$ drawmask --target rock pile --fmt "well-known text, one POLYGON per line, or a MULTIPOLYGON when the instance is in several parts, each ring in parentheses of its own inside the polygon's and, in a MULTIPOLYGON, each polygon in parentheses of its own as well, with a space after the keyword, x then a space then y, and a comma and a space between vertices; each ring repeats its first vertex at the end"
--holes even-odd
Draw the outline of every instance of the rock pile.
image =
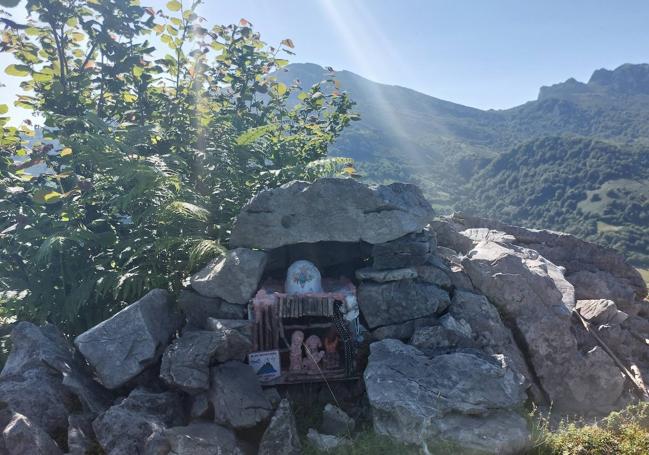
POLYGON ((568 234, 510 226, 498 222, 460 215, 455 216, 433 222, 431 226, 438 236, 438 241, 446 247, 447 260, 466 273, 477 290, 489 298, 512 329, 529 365, 535 380, 548 400, 560 409, 579 412, 605 412, 622 406, 629 397, 624 393, 625 382, 611 355, 570 316, 574 309, 592 324, 592 328, 628 369, 632 365, 640 377, 649 374, 649 351, 643 335, 649 327, 646 297, 647 288, 639 273, 613 250, 586 242, 568 234))
MULTIPOLYGON (((307 259, 354 279, 365 337, 370 346, 363 375, 368 413, 376 431, 402 442, 431 448, 440 443, 451 443, 463 449, 494 453, 518 453, 531 445, 530 431, 520 412, 528 398, 566 412, 604 412, 621 407, 633 398, 629 381, 617 366, 621 363, 640 377, 649 373, 647 288, 637 272, 614 252, 561 233, 531 230, 466 216, 433 219, 433 211, 415 186, 400 184, 370 188, 350 179, 322 179, 312 184, 296 182, 258 194, 243 209, 232 232, 231 249, 190 278, 191 286, 174 297, 164 290, 154 290, 107 320, 75 338, 73 346, 53 325, 17 324, 12 334, 12 351, 0 375, 0 454, 81 454, 101 448, 105 454, 300 454, 302 446, 289 400, 274 389, 264 389, 245 360, 252 347, 252 323, 245 318, 247 303, 267 274, 284 268, 288 259, 307 259), (578 311, 590 331, 573 314, 578 311)), ((348 444, 356 422, 337 407, 327 406, 320 429, 310 429, 306 440, 320 448, 348 444)))

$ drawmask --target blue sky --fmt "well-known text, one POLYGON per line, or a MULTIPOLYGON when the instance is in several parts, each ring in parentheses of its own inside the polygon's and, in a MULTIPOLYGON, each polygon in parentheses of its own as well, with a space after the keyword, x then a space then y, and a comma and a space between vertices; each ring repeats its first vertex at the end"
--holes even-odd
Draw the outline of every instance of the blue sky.
MULTIPOLYGON (((540 86, 559 82, 571 77, 586 82, 593 70, 604 67, 611 69, 623 63, 649 62, 649 2, 632 0, 452 0, 205 0, 200 12, 211 23, 230 23, 244 17, 252 22, 268 43, 277 43, 284 38, 292 38, 296 45, 294 62, 312 62, 352 71, 379 82, 404 86, 447 100, 483 109, 511 107, 536 98, 540 86)), ((0 103, 10 101, 17 85, 11 84, 0 92, 0 103)), ((161 7, 166 0, 142 0, 142 4, 161 7)), ((7 66, 7 56, 0 55, 0 65, 7 66)))

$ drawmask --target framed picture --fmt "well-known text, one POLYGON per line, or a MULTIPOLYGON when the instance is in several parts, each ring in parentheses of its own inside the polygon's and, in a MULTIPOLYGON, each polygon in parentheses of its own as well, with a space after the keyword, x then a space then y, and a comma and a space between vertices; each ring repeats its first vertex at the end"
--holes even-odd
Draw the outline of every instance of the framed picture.
POLYGON ((248 360, 249 364, 255 371, 261 382, 268 382, 281 376, 280 356, 278 350, 273 350, 271 351, 256 352, 248 354, 248 360))

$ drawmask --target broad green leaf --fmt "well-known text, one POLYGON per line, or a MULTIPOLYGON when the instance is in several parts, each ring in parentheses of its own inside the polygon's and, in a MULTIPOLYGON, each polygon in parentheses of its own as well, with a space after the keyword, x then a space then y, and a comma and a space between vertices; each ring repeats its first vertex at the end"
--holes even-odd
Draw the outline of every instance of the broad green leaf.
POLYGON ((276 89, 279 96, 283 96, 287 91, 287 87, 286 84, 282 83, 278 83, 280 84, 277 84, 276 89))
POLYGON ((164 34, 163 34, 160 39, 164 43, 171 46, 173 43, 173 39, 170 35, 164 34))
POLYGON ((25 33, 29 36, 36 36, 40 33, 40 29, 36 27, 28 27, 25 29, 25 33))
POLYGON ((59 192, 55 191, 51 191, 43 195, 44 202, 48 203, 55 202, 60 199, 62 195, 59 192))
POLYGON ((62 196, 60 192, 55 191, 50 188, 39 188, 32 193, 32 197, 34 201, 41 204, 46 203, 50 203, 55 202, 62 196))
POLYGON ((134 66, 132 70, 134 76, 138 78, 143 74, 144 70, 142 67, 138 66, 134 66))
POLYGON ((24 109, 33 110, 34 108, 34 106, 32 104, 25 101, 18 100, 14 102, 14 106, 19 107, 24 109))
POLYGON ((8 112, 8 105, 4 104, 0 104, 0 115, 4 114, 8 112))
POLYGON ((52 80, 53 79, 53 75, 36 72, 32 75, 33 80, 37 82, 48 82, 52 80))
POLYGON ((23 77, 27 76, 30 72, 30 68, 28 66, 19 64, 11 64, 5 68, 5 73, 12 76, 23 77))
POLYGON ((75 42, 79 42, 83 41, 86 37, 87 36, 83 33, 79 32, 74 32, 70 34, 71 39, 75 42))
POLYGON ((180 2, 176 0, 171 0, 173 1, 169 1, 166 5, 168 9, 174 12, 178 11, 180 10, 182 6, 180 2))
POLYGON ((266 125, 249 129, 241 135, 237 137, 236 141, 237 145, 242 146, 248 145, 258 140, 265 134, 275 129, 276 125, 272 124, 266 125))
POLYGON ((133 102, 137 100, 137 97, 134 95, 128 92, 123 92, 122 95, 123 100, 129 103, 133 102))

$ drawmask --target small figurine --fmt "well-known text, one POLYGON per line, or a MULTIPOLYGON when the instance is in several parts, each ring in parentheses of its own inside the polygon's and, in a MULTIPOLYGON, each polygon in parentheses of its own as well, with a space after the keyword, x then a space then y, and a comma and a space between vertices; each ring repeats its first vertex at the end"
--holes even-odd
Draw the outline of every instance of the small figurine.
POLYGON ((324 339, 325 354, 323 360, 323 367, 326 369, 335 369, 339 368, 340 364, 340 356, 338 352, 338 347, 340 339, 336 330, 333 326, 327 334, 324 339))
POLYGON ((290 371, 297 371, 301 370, 303 366, 302 353, 302 343, 304 339, 304 332, 297 330, 292 333, 291 337, 290 356, 290 365, 289 367, 290 371))
POLYGON ((325 352, 318 349, 322 347, 322 343, 320 339, 317 335, 310 335, 305 342, 307 353, 303 360, 303 369, 307 370, 310 372, 318 372, 318 363, 323 359, 325 352))

